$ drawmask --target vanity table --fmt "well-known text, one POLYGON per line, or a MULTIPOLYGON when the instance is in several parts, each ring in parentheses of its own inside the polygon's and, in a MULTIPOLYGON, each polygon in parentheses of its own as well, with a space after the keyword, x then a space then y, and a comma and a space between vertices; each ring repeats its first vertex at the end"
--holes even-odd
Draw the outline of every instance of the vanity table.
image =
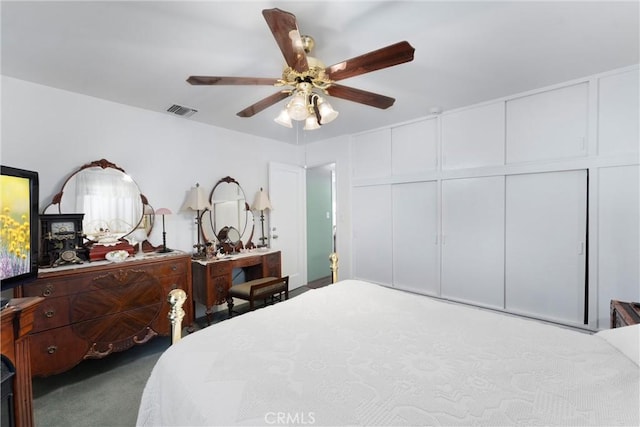
POLYGON ((184 320, 187 325, 193 324, 191 277, 191 257, 184 253, 176 251, 166 254, 148 254, 140 258, 131 257, 122 262, 114 263, 103 261, 46 269, 41 269, 37 281, 16 289, 19 297, 44 297, 35 312, 30 342, 31 372, 32 376, 47 376, 67 371, 85 359, 105 357, 112 353, 125 350, 135 345, 143 344, 156 336, 171 336, 171 327, 168 315, 170 307, 166 297, 172 289, 183 289, 187 295, 184 320))
POLYGON ((192 260, 193 284, 193 301, 202 304, 206 307, 207 322, 210 323, 213 306, 223 304, 227 302, 228 291, 232 285, 232 273, 235 268, 243 268, 245 275, 245 280, 248 281, 265 277, 281 277, 281 251, 263 251, 257 250, 252 252, 235 254, 218 259, 206 260, 192 260))

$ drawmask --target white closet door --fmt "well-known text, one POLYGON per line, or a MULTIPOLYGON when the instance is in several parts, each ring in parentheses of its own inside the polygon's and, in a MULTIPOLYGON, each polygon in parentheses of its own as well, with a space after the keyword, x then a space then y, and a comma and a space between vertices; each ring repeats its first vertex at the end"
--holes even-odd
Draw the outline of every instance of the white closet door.
POLYGON ((597 328, 609 328, 611 298, 626 301, 640 301, 640 241, 640 166, 612 167, 599 169, 598 195, 598 323, 597 328))
POLYGON ((391 204, 391 185, 379 185, 377 186, 354 187, 352 193, 352 214, 353 246, 354 278, 366 280, 391 286, 392 280, 392 227, 391 204))
POLYGON ((391 150, 392 172, 393 176, 401 176, 427 172, 435 170, 437 166, 437 153, 438 131, 436 119, 428 119, 392 128, 391 134, 392 142, 391 150))
POLYGON ((453 299, 499 308, 503 308, 504 288, 504 176, 447 180, 442 182, 442 296, 453 299))
POLYGON ((548 91, 508 101, 506 109, 506 155, 507 163, 560 159, 577 157, 586 155, 587 137, 588 91, 587 82, 575 85, 548 91))
POLYGON ((587 172, 582 170, 507 176, 506 184, 506 308, 511 311, 566 323, 583 324, 584 317, 586 245, 587 172))
POLYGON ((439 275, 437 231, 438 220, 437 191, 436 181, 400 184, 392 185, 393 245, 393 283, 394 287, 424 294, 437 295, 439 291, 438 279, 439 275))
POLYGON ((442 155, 443 169, 455 169, 488 166, 503 165, 505 154, 505 102, 496 102, 491 104, 474 107, 450 113, 446 113, 441 116, 442 130, 442 155))
POLYGON ((391 130, 387 128, 359 135, 353 137, 351 146, 353 163, 352 176, 357 179, 362 178, 366 179, 371 178, 391 177, 391 130))
POLYGON ((640 100, 638 95, 640 91, 640 81, 638 69, 605 77, 599 80, 598 107, 598 136, 599 154, 637 153, 639 150, 640 130, 640 100))

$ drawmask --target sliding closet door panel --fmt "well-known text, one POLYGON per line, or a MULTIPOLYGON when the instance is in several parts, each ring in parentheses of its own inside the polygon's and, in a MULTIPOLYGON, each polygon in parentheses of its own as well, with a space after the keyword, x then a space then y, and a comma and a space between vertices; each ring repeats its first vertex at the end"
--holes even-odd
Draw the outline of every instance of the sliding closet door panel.
POLYGON ((568 323, 582 324, 584 319, 586 244, 587 174, 582 170, 507 176, 506 185, 506 308, 511 311, 568 323))
POLYGON ((438 281, 438 272, 439 268, 438 259, 437 225, 438 215, 436 181, 392 185, 393 245, 393 283, 394 287, 424 294, 437 295, 439 290, 438 281))
POLYGON ((640 301, 640 239, 640 167, 636 166, 603 168, 599 170, 598 201, 598 323, 598 328, 608 328, 609 324, 611 299, 626 301, 640 301))
POLYGON ((453 299, 504 309, 504 176, 447 180, 442 182, 442 296, 453 299))
POLYGON ((354 187, 352 193, 352 218, 354 277, 360 279, 388 285, 392 285, 392 240, 391 191, 390 185, 379 185, 377 186, 354 187))

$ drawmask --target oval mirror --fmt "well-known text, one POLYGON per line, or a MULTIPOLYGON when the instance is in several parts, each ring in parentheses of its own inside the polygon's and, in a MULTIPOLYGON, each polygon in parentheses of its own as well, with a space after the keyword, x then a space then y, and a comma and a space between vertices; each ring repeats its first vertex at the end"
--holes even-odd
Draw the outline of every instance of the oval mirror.
POLYGON ((148 236, 153 225, 152 209, 148 205, 146 197, 142 195, 136 182, 121 168, 107 160, 103 159, 84 165, 71 175, 64 183, 62 189, 54 198, 51 204, 45 209, 43 213, 84 213, 83 230, 89 240, 103 243, 116 242, 137 230, 142 229, 148 236))
MULTIPOLYGON (((248 205, 244 191, 238 182, 234 179, 228 176, 219 180, 210 193, 209 200, 213 209, 203 216, 203 233, 206 240, 214 242, 225 243, 235 242, 232 246, 237 249, 241 249, 244 246, 241 239, 248 238, 246 243, 250 243, 253 230, 253 216, 248 205), (251 236, 247 235, 251 232, 251 236)), ((253 246, 253 244, 248 244, 247 247, 253 246)))

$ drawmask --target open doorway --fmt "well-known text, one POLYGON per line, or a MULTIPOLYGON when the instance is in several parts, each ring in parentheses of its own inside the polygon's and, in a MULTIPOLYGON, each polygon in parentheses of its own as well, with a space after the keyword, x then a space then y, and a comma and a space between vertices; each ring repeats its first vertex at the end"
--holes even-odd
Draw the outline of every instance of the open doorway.
POLYGON ((329 259, 329 255, 336 250, 336 200, 335 163, 324 165, 308 168, 306 172, 307 251, 307 286, 311 288, 318 288, 331 283, 331 273, 329 259))

